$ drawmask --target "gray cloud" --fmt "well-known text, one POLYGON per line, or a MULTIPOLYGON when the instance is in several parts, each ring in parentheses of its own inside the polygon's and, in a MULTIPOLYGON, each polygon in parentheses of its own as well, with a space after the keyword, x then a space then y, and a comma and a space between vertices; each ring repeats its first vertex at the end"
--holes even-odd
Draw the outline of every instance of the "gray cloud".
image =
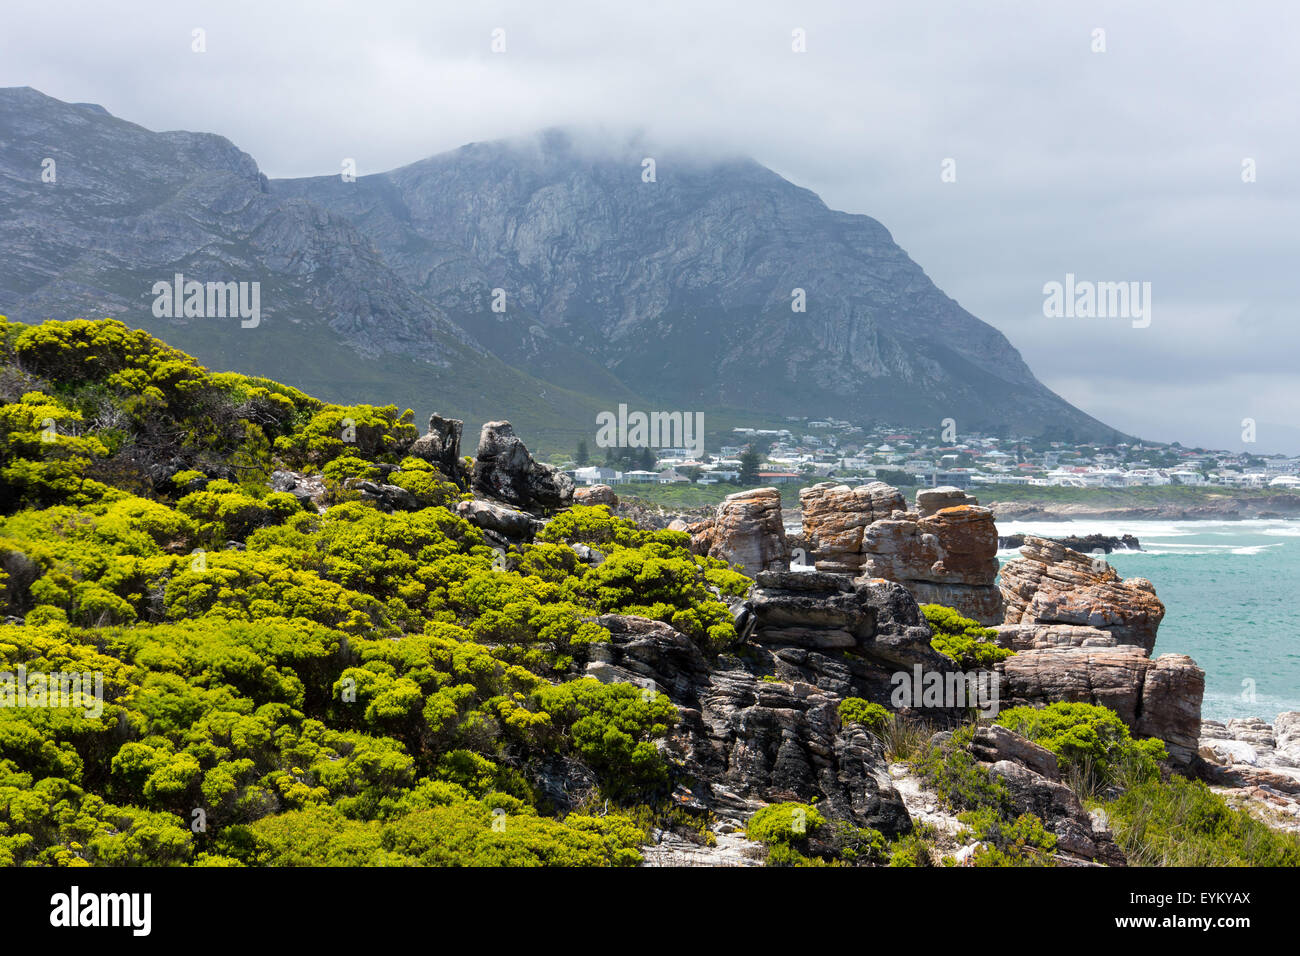
POLYGON ((638 6, 566 2, 457 4, 377 1, 368 3, 135 3, 120 9, 93 2, 17 6, 8 11, 0 45, 0 85, 31 85, 63 100, 99 102, 116 115, 155 128, 218 131, 252 154, 270 177, 335 173, 343 157, 355 157, 362 173, 380 171, 471 141, 523 134, 551 124, 643 130, 656 140, 748 153, 838 208, 879 218, 949 296, 1006 333, 1044 382, 1101 419, 1152 438, 1233 447, 1243 416, 1259 420, 1259 450, 1300 451, 1300 333, 1290 284, 1300 257, 1300 133, 1295 104, 1299 10, 1280 3, 1005 3, 978 12, 948 2, 842 3, 657 3, 638 6), (1042 314, 1042 286, 1068 272, 1090 279, 1151 281, 1155 306, 1151 327, 1135 330, 1121 320, 1046 319, 1042 314), (1242 158, 1257 160, 1258 183, 1241 183, 1242 158), (791 30, 806 29, 808 53, 791 53, 791 30), (956 159, 957 183, 940 182, 940 161, 956 159), (191 53, 191 29, 206 30, 207 53, 191 53), (507 53, 491 53, 490 33, 505 29, 507 53), (1091 53, 1091 32, 1105 29, 1107 52, 1091 53))

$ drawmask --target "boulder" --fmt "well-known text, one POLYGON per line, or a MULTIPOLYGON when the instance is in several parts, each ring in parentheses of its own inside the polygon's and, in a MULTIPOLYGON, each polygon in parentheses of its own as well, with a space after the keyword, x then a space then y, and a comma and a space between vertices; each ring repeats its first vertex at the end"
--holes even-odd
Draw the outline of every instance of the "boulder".
POLYGON ((1007 787, 1015 814, 1032 813, 1039 817, 1047 830, 1055 835, 1057 856, 1066 858, 1060 862, 1078 861, 1094 862, 1112 866, 1126 866, 1126 858, 1106 826, 1098 824, 1084 808, 1074 792, 1057 778, 1049 778, 1013 760, 1003 759, 987 766, 991 776, 1000 780, 1007 787))
POLYGON ((538 462, 533 458, 522 441, 515 435, 509 421, 487 422, 482 429, 472 474, 472 488, 475 493, 531 512, 556 510, 571 505, 573 497, 573 483, 571 478, 553 466, 538 462))
POLYGON ((1006 610, 1004 624, 1062 624, 1086 626, 1108 631, 1118 643, 1139 646, 1149 655, 1154 646, 1157 629, 1166 611, 1150 582, 1141 578, 1122 579, 1105 561, 1090 558, 1051 540, 1027 535, 1019 557, 1008 562, 1001 568, 1001 590, 1006 610))
POLYGON ((541 522, 524 512, 481 499, 457 502, 456 510, 459 515, 470 523, 481 529, 493 532, 507 539, 515 541, 531 541, 541 522))
POLYGON ((1061 780, 1057 759, 1053 752, 1003 726, 996 724, 988 724, 977 727, 970 749, 978 761, 989 763, 1011 760, 1052 781, 1061 780))
POLYGON ((419 501, 412 492, 400 486, 351 477, 344 482, 344 488, 361 492, 362 500, 371 502, 384 511, 395 511, 404 510, 411 511, 420 509, 419 501))
POLYGON ((923 488, 918 490, 916 494, 916 511, 923 517, 928 517, 945 508, 966 505, 979 505, 978 500, 964 491, 953 486, 939 486, 932 488, 923 488))
POLYGON ((573 495, 573 503, 587 506, 606 505, 612 508, 617 507, 620 499, 610 486, 602 484, 575 488, 573 495))
POLYGON ((752 576, 767 570, 788 570, 790 555, 783 526, 780 492, 773 488, 759 488, 729 495, 721 503, 712 519, 688 526, 692 539, 691 548, 695 553, 725 560, 752 576))
POLYGON ((272 471, 268 484, 273 491, 291 494, 306 508, 310 510, 323 508, 326 491, 323 478, 320 474, 308 476, 285 470, 272 471))

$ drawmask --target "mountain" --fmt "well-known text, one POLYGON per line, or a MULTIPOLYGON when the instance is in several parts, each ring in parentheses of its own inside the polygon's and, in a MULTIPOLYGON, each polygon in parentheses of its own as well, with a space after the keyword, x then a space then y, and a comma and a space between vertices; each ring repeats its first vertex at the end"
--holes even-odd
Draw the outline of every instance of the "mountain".
POLYGON ((591 419, 607 403, 540 381, 499 361, 413 289, 385 263, 369 239, 344 218, 317 204, 274 194, 252 158, 219 135, 186 132, 153 132, 112 116, 98 106, 68 104, 27 88, 0 89, 0 314, 27 323, 51 318, 112 317, 159 335, 212 366, 279 378, 333 401, 382 401, 429 411, 435 407, 481 420, 509 410, 524 426, 591 419), (238 318, 155 318, 155 282, 172 282, 175 274, 202 281, 259 281, 261 318, 256 327, 243 328, 238 318), (54 182, 42 179, 43 160, 53 159, 54 182))
POLYGON ((646 409, 706 411, 711 423, 760 423, 796 415, 935 427, 949 416, 965 429, 1110 438, 1114 432, 1041 385, 1005 337, 943 294, 873 218, 830 210, 814 195, 747 159, 705 159, 634 142, 592 144, 557 129, 519 140, 470 145, 385 173, 344 181, 339 176, 267 181, 250 156, 210 133, 153 133, 91 106, 66 104, 29 89, 0 90, 0 215, 0 310, 18 319, 110 315, 165 336, 205 362, 285 379, 336 401, 365 396, 465 417, 504 413, 551 445, 594 435, 594 413, 622 401, 646 409), (261 280, 263 321, 256 330, 225 320, 155 319, 150 289, 177 272, 203 280, 261 280), (57 160, 57 183, 40 181, 45 156, 57 160), (643 160, 655 158, 654 182, 643 181, 643 160), (805 311, 791 308, 795 289, 803 290, 805 311))

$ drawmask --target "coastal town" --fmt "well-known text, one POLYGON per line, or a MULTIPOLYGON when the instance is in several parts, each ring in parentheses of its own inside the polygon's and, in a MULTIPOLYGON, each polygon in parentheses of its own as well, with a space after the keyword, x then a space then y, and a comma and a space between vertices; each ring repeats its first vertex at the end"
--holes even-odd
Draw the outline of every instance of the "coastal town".
POLYGON ((834 419, 801 421, 783 429, 738 427, 713 439, 712 449, 701 455, 689 448, 608 449, 604 463, 585 461, 585 446, 563 466, 577 484, 693 484, 780 485, 832 479, 848 484, 879 479, 898 486, 952 486, 964 489, 986 485, 1116 489, 1144 486, 1215 486, 1224 488, 1294 490, 1300 487, 1300 456, 1264 455, 1123 440, 1117 434, 1111 444, 1027 437, 974 434, 956 436, 943 427, 927 430, 884 425, 862 427, 834 419))

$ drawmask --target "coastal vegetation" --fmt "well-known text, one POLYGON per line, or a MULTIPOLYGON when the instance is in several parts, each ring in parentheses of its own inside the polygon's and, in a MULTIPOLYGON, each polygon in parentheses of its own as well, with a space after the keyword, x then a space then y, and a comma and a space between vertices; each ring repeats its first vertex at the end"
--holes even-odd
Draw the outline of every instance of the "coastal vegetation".
MULTIPOLYGON (((637 865, 653 830, 670 827, 708 844, 703 815, 674 802, 673 767, 663 745, 679 724, 679 710, 660 689, 587 677, 579 661, 611 640, 612 614, 633 615, 668 624, 687 649, 709 661, 741 650, 728 599, 745 595, 753 582, 722 561, 692 554, 686 533, 643 528, 599 505, 562 510, 531 541, 504 548, 455 511, 468 489, 410 451, 413 413, 391 406, 330 404, 268 379, 210 371, 153 337, 109 320, 23 324, 0 320, 0 674, 97 674, 102 678, 102 708, 0 706, 0 866, 637 865), (322 511, 271 485, 285 469, 320 475, 322 511), (358 483, 380 480, 410 493, 414 508, 389 511, 362 497, 358 483)), ((1233 810, 1201 785, 1162 775, 1160 741, 1134 741, 1113 712, 1078 704, 1006 711, 999 721, 1053 751, 1089 800, 1105 807, 1134 861, 1295 862, 1296 845, 1233 810)), ((980 845, 971 860, 978 865, 1047 865, 1057 851, 1042 819, 1014 811, 1007 789, 970 755, 971 726, 939 739, 864 697, 846 697, 836 705, 841 723, 877 736, 953 809, 980 845)), ((923 825, 890 841, 811 802, 782 802, 754 813, 746 830, 773 865, 927 865, 942 861, 923 825)), ((943 606, 926 606, 935 648, 967 668, 988 668, 1008 655, 985 629, 943 606)))

